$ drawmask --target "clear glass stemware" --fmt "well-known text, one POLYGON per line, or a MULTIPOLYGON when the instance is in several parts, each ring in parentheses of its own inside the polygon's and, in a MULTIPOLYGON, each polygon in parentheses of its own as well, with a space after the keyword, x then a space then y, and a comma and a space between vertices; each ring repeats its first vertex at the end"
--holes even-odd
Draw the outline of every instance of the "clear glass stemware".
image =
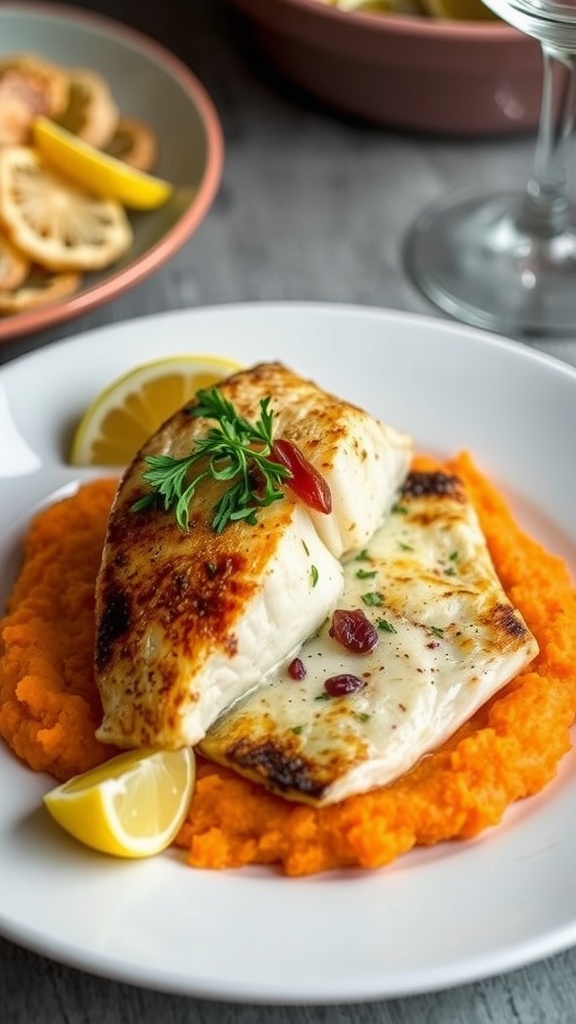
POLYGON ((421 214, 409 234, 406 246, 407 267, 415 282, 433 303, 450 315, 465 322, 515 336, 535 334, 564 334, 576 332, 576 221, 569 203, 569 152, 573 126, 576 77, 576 0, 483 0, 501 18, 540 41, 543 55, 543 84, 541 114, 532 172, 525 189, 496 195, 480 195, 471 192, 450 197, 421 214))

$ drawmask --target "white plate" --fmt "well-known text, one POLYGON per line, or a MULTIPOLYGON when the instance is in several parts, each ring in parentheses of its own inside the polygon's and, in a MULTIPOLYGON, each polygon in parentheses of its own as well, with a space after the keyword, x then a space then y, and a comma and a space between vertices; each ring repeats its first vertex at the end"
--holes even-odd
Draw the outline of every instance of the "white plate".
MULTIPOLYGON (((192 871, 175 852, 144 862, 120 862, 93 854, 57 831, 40 808, 40 798, 52 781, 26 770, 4 749, 0 750, 0 820, 1 934, 45 955, 104 976, 154 988, 209 998, 270 1003, 331 1003, 398 996, 455 985, 523 965, 576 943, 576 831, 571 824, 576 806, 576 758, 568 754, 554 783, 542 794, 510 809, 501 825, 469 843, 449 843, 412 852, 381 872, 348 871, 292 881, 264 868, 219 873, 192 871)), ((249 362, 277 357, 414 435, 420 449, 449 454, 465 446, 510 497, 520 521, 576 568, 576 475, 572 472, 576 417, 576 370, 522 347, 461 326, 401 314, 314 305, 248 305, 167 314, 108 327, 53 346, 8 365, 0 373, 0 536, 0 574, 4 595, 16 563, 15 547, 33 506, 75 478, 61 457, 72 425, 93 393, 121 371, 148 357, 185 351, 218 353, 249 362)))

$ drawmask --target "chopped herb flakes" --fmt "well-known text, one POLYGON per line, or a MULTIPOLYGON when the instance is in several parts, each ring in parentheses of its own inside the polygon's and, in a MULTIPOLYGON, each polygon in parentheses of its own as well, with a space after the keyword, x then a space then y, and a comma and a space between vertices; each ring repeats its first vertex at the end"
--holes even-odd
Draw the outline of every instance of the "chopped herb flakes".
POLYGON ((379 606, 383 603, 384 599, 382 594, 378 592, 373 591, 361 595, 361 599, 366 606, 371 607, 379 606))
POLYGON ((319 577, 319 573, 317 567, 314 565, 312 565, 310 571, 311 579, 312 583, 312 587, 315 587, 318 581, 319 577))
POLYGON ((292 476, 291 470, 277 462, 273 453, 273 413, 270 407, 270 395, 261 400, 259 418, 252 424, 238 414, 234 407, 217 388, 198 390, 194 405, 187 409, 191 417, 204 417, 217 422, 203 436, 195 438, 190 454, 177 458, 163 454, 150 455, 145 458, 148 469, 141 476, 152 488, 132 505, 133 511, 142 511, 156 505, 174 514, 179 527, 186 532, 190 528, 189 509, 199 486, 206 479, 227 480, 229 485, 212 510, 211 528, 219 535, 229 524, 242 521, 255 526, 257 519, 257 510, 282 498, 284 481, 292 476))
POLYGON ((363 569, 359 569, 356 573, 356 578, 361 579, 365 579, 374 578, 377 574, 376 570, 372 571, 368 571, 363 569))
POLYGON ((370 555, 369 550, 365 548, 358 553, 355 557, 354 561, 370 561, 370 555))
POLYGON ((388 620, 384 618, 380 618, 376 620, 376 625, 379 629, 393 634, 397 633, 397 631, 393 624, 388 620))
POLYGON ((440 638, 443 637, 444 633, 444 629, 440 627, 435 626, 431 626, 430 625, 429 630, 432 634, 433 635, 440 638))

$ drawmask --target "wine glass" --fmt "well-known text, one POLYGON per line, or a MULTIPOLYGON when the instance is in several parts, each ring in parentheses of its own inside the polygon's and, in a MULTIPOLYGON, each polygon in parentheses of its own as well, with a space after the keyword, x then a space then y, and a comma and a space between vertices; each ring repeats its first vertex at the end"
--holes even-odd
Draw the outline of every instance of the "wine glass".
POLYGON ((474 325, 517 336, 535 334, 547 335, 576 333, 576 228, 570 212, 568 172, 570 141, 573 127, 576 72, 576 0, 483 0, 499 17, 540 41, 543 57, 543 85, 541 113, 532 173, 524 190, 491 195, 458 194, 423 212, 408 235, 406 247, 407 267, 414 281, 433 303, 455 318, 474 325))

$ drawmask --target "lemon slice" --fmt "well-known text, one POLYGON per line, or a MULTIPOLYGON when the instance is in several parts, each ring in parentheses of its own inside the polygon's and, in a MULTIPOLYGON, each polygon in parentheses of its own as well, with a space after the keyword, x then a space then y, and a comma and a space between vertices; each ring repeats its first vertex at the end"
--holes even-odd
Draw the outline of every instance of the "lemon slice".
POLYGON ((20 53, 0 59, 0 146, 16 146, 29 144, 32 121, 39 114, 45 114, 51 117, 59 114, 66 105, 69 93, 69 80, 64 70, 51 62, 30 53, 20 53))
POLYGON ((124 162, 92 146, 49 119, 41 116, 34 120, 32 130, 34 145, 44 158, 77 183, 103 198, 116 200, 128 208, 147 210, 158 208, 168 200, 174 189, 169 182, 136 169, 124 162))
POLYGON ((114 200, 102 200, 76 187, 69 179, 48 167, 32 147, 0 147, 0 219, 11 239, 29 258, 50 270, 93 270, 107 267, 124 253, 132 243, 132 230, 123 207, 114 200))
POLYGON ((150 171, 156 161, 157 151, 157 142, 155 133, 149 125, 135 118, 120 117, 112 136, 104 148, 107 154, 125 163, 138 170, 146 172, 150 171))
POLYGON ((86 845, 103 852, 126 858, 141 858, 159 853, 173 841, 185 818, 193 790, 195 775, 195 758, 191 747, 175 751, 153 750, 133 750, 119 755, 106 763, 72 779, 44 795, 44 804, 55 821, 74 837, 86 845))
POLYGON ((88 406, 73 436, 69 461, 74 465, 124 466, 128 464, 145 441, 178 409, 191 399, 198 389, 211 386, 224 377, 240 369, 241 365, 229 359, 207 355, 184 355, 166 357, 138 365, 109 384, 88 406))
POLYGON ((68 105, 56 119, 59 125, 93 147, 105 147, 115 132, 119 117, 119 111, 107 80, 95 70, 83 68, 68 69, 69 87, 68 105))
POLYGON ((13 288, 8 289, 0 288, 0 314, 15 314, 37 306, 63 300, 77 291, 82 280, 80 274, 72 271, 64 272, 56 272, 46 271, 38 266, 34 266, 23 282, 13 288))
POLYGON ((30 267, 30 261, 26 255, 14 245, 10 241, 4 234, 0 232, 0 298, 4 291, 15 289, 20 286, 28 274, 30 267))

